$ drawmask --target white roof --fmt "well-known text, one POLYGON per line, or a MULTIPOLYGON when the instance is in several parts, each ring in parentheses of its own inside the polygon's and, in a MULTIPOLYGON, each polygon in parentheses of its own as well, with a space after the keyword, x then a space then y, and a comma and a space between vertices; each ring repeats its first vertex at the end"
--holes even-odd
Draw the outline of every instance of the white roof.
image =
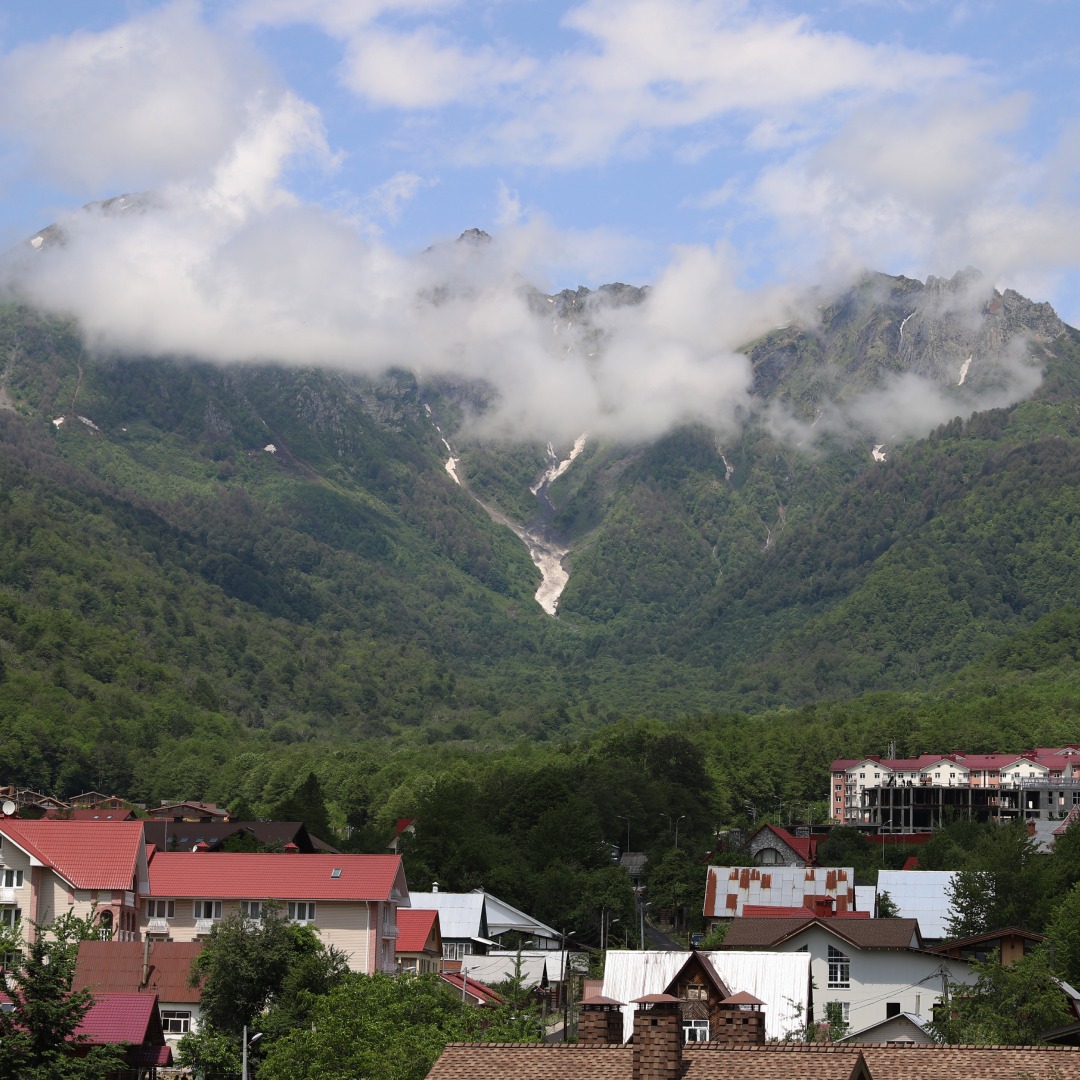
POLYGON ((532 935, 558 939, 560 936, 558 931, 492 895, 476 890, 486 900, 486 913, 489 936, 496 937, 503 933, 513 930, 532 935))
POLYGON ((917 918, 922 936, 931 940, 947 938, 946 924, 952 912, 948 891, 957 871, 903 871, 881 870, 878 874, 877 893, 887 892, 899 910, 899 918, 917 918))
POLYGON ((480 889, 465 893, 445 892, 441 891, 421 893, 410 891, 413 908, 439 911, 442 938, 452 940, 471 939, 488 943, 488 939, 513 930, 542 937, 559 938, 559 932, 480 889), (484 916, 487 934, 482 933, 484 916))
MULTIPOLYGON (((462 961, 462 970, 467 972, 468 977, 489 986, 506 981, 514 977, 517 953, 493 953, 485 956, 477 955, 464 957, 462 961)), ((546 969, 549 979, 557 980, 559 976, 558 959, 559 954, 534 953, 530 955, 522 954, 520 971, 524 988, 529 989, 543 983, 546 969), (556 964, 553 975, 547 959, 550 954, 556 957, 556 964)))
POLYGON ((443 939, 470 939, 480 937, 485 896, 481 893, 464 893, 438 892, 418 893, 410 890, 413 909, 437 910, 439 914, 440 931, 443 939))
POLYGON ((709 866, 705 913, 707 917, 725 918, 741 916, 745 905, 777 907, 792 907, 813 906, 813 896, 847 896, 854 886, 855 873, 852 867, 816 867, 769 865, 752 867, 709 866), (735 907, 728 907, 728 897, 735 897, 735 907), (711 895, 714 901, 710 909, 708 899, 711 895), (827 887, 831 875, 834 886, 827 887))
POLYGON ((875 912, 876 894, 876 890, 874 886, 865 886, 855 885, 855 910, 861 912, 869 912, 872 918, 875 912))
MULTIPOLYGON (((779 1039, 803 1025, 809 1009, 810 975, 810 954, 758 951, 702 951, 731 993, 748 992, 763 1002, 767 1038, 779 1039)), ((607 952, 602 994, 623 1003, 624 1042, 633 1034, 634 999, 650 994, 664 992, 690 957, 691 953, 682 951, 628 950, 611 950, 607 952)))

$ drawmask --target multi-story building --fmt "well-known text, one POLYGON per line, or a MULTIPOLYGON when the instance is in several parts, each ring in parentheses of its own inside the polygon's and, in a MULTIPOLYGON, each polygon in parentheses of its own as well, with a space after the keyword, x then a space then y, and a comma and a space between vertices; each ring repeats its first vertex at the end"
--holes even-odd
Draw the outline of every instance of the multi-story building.
POLYGON ((368 973, 396 971, 397 908, 410 906, 410 897, 400 855, 374 855, 211 852, 197 848, 192 852, 155 852, 149 861, 149 887, 139 928, 146 936, 175 941, 191 941, 208 935, 219 920, 238 913, 250 919, 260 919, 267 901, 274 901, 288 920, 315 928, 322 942, 342 950, 352 970, 368 973))
POLYGON ((1080 802, 1080 747, 1070 745, 1059 748, 1040 748, 1020 753, 969 754, 959 751, 942 754, 925 754, 909 759, 871 757, 835 760, 830 767, 831 820, 840 824, 873 824, 891 831, 913 831, 934 826, 947 809, 983 819, 1063 817, 1080 802))

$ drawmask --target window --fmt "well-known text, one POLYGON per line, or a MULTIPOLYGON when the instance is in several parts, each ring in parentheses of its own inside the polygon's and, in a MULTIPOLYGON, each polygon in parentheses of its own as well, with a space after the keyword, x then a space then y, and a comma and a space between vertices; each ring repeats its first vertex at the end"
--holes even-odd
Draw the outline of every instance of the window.
POLYGON ((147 916, 151 918, 175 918, 175 900, 153 899, 147 899, 147 916))
POLYGON ((826 1015, 827 1019, 832 1015, 839 1015, 840 1020, 846 1024, 850 1022, 850 1002, 833 1001, 826 1004, 826 1015))
POLYGON ((850 959, 834 947, 830 945, 828 949, 828 987, 833 988, 848 988, 850 984, 850 959))
POLYGON ((314 922, 316 918, 316 906, 315 902, 300 902, 292 901, 288 903, 288 918, 291 922, 303 924, 314 922))
POLYGON ((684 1043, 709 1042, 709 1020, 684 1020, 682 1024, 683 1036, 684 1043))
POLYGON ((8 888, 20 888, 23 886, 24 870, 5 869, 3 872, 3 887, 8 888))
POLYGON ((472 942, 443 942, 443 960, 462 960, 467 956, 472 955, 472 942))
POLYGON ((221 917, 222 905, 221 901, 205 900, 196 900, 194 903, 194 918, 197 920, 205 919, 210 920, 220 920, 221 917))
POLYGON ((888 1019, 900 1015, 901 1011, 901 1003, 897 1002, 886 1002, 886 1019, 888 1019))
POLYGON ((262 901, 241 901, 240 905, 241 913, 245 918, 256 920, 261 919, 262 901))
POLYGON ((161 1010, 160 1014, 163 1031, 166 1036, 186 1034, 190 1029, 191 1011, 169 1010, 161 1010))
POLYGON ((5 907, 0 910, 0 925, 9 928, 13 928, 18 924, 21 919, 21 909, 16 907, 5 907))

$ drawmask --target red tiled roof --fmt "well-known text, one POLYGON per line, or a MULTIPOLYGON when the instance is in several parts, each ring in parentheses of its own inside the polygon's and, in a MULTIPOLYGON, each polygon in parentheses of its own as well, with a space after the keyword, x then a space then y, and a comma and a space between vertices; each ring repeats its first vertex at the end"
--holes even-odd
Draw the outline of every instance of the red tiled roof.
POLYGON ((140 822, 110 822, 107 829, 100 822, 47 820, 6 820, 0 822, 0 832, 29 854, 53 869, 75 888, 90 890, 131 890, 138 863, 138 856, 143 844, 143 830, 140 822))
POLYGON ((396 953, 422 953, 438 918, 438 911, 421 909, 399 909, 397 915, 398 937, 396 941, 396 953))
POLYGON ((482 1004, 502 1004, 505 999, 489 987, 459 972, 444 972, 439 976, 460 994, 464 988, 465 993, 479 999, 482 1004))
POLYGON ((142 1044, 153 1029, 153 1024, 157 1014, 157 1000, 153 996, 134 993, 109 993, 98 995, 76 1030, 76 1035, 93 1044, 118 1043, 142 1044))
POLYGON ((169 1002, 199 1002, 201 989, 188 985, 192 962, 202 950, 202 942, 182 942, 150 941, 148 955, 146 942, 84 941, 80 945, 72 988, 76 990, 88 989, 96 995, 102 993, 137 993, 169 1002), (143 973, 144 957, 147 962, 146 981, 143 973))
POLYGON ((246 899, 384 901, 389 899, 402 866, 401 856, 344 854, 155 852, 149 867, 151 896, 174 898, 201 897, 227 899, 246 899), (341 870, 340 876, 333 877, 333 870, 341 870))

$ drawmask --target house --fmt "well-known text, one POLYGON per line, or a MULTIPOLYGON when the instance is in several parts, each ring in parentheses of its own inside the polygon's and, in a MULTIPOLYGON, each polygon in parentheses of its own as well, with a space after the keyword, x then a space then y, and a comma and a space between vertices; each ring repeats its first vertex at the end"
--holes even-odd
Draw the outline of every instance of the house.
POLYGON ((229 821, 231 815, 229 811, 212 803, 196 801, 184 801, 179 803, 169 804, 165 803, 149 811, 149 816, 179 822, 183 821, 196 822, 229 821))
POLYGON ((106 993, 139 994, 157 1001, 161 1026, 167 1042, 174 1046, 185 1033, 198 1029, 201 988, 191 986, 189 979, 192 963, 202 950, 202 942, 175 942, 147 939, 141 942, 117 942, 85 941, 80 944, 72 990, 88 990, 96 997, 106 993))
POLYGON ((852 868, 776 866, 770 868, 709 866, 703 915, 710 927, 742 915, 744 906, 818 909, 826 904, 833 914, 844 914, 855 910, 854 872, 852 868))
POLYGON ((217 851, 232 837, 248 838, 262 845, 277 847, 284 850, 291 845, 304 855, 317 852, 334 853, 338 850, 311 835, 302 822, 227 821, 219 818, 197 821, 165 819, 144 819, 143 824, 146 841, 160 851, 191 851, 196 845, 203 844, 206 850, 217 851))
POLYGON ((410 897, 400 856, 390 855, 267 853, 211 853, 198 848, 193 852, 154 852, 149 862, 149 892, 139 927, 147 935, 178 941, 192 941, 210 933, 216 922, 235 913, 258 919, 266 901, 277 901, 290 921, 314 927, 323 943, 342 950, 352 970, 369 973, 396 971, 397 908, 410 906, 410 897))
POLYGON ((948 923, 952 916, 952 905, 950 893, 957 871, 882 870, 878 872, 877 897, 886 892, 896 906, 898 915, 902 918, 918 920, 923 941, 936 942, 948 937, 948 923))
MULTIPOLYGON (((116 1074, 111 1074, 109 1079, 124 1080, 132 1075, 150 1080, 157 1075, 157 1069, 172 1065, 172 1052, 164 1037, 159 1017, 156 997, 141 994, 105 993, 97 996, 75 1031, 75 1036, 83 1048, 113 1044, 125 1044, 125 1069, 116 1074)), ((74 1054, 78 1057, 79 1051, 76 1047, 74 1054)))
POLYGON ((1012 926, 1002 929, 971 936, 931 947, 927 950, 938 955, 957 959, 985 961, 996 957, 1002 966, 1009 966, 1021 959, 1046 939, 1043 935, 1012 926))
POLYGON ((472 977, 466 971, 442 973, 441 978, 453 990, 460 996, 462 1003, 467 1003, 477 1007, 495 1006, 504 1003, 505 999, 490 987, 472 977))
POLYGON ((436 883, 431 892, 412 892, 412 908, 434 910, 439 912, 443 946, 443 959, 449 961, 462 961, 473 955, 482 955, 499 945, 498 938, 511 933, 528 937, 539 948, 557 949, 563 944, 559 932, 482 889, 461 893, 440 891, 436 883))
POLYGON ((32 940, 35 923, 46 923, 69 911, 79 918, 94 915, 104 935, 120 942, 138 939, 140 905, 148 890, 148 865, 140 822, 112 822, 107 825, 94 821, 26 820, 7 818, 0 822, 0 923, 20 922, 27 940, 32 940))
POLYGON ((74 807, 70 809, 49 810, 43 815, 45 819, 84 821, 131 821, 136 820, 135 811, 129 808, 98 808, 74 807))
POLYGON ((398 935, 395 944, 396 967, 398 972, 426 973, 439 972, 442 964, 442 942, 438 911, 413 908, 400 908, 397 912, 398 935))
MULTIPOLYGON (((708 1041, 716 1038, 718 1018, 734 995, 747 994, 763 1006, 765 1019, 764 1038, 783 1039, 804 1027, 812 1006, 810 960, 806 954, 717 951, 608 950, 601 995, 611 1000, 629 1003, 648 995, 667 994, 682 1002, 683 1032, 686 1041, 708 1041)), ((635 1010, 632 1004, 621 1005, 621 1025, 617 1041, 626 1041, 634 1031, 635 1010)))
POLYGON ((817 861, 817 846, 825 837, 805 826, 797 828, 795 834, 782 827, 766 823, 753 832, 746 843, 747 851, 757 865, 770 866, 780 865, 795 867, 814 866, 817 861))
POLYGON ((844 1021, 857 1030, 905 1012, 931 1020, 933 1006, 943 994, 946 981, 975 983, 975 973, 965 961, 945 957, 923 950, 918 921, 912 919, 744 918, 732 921, 723 948, 803 953, 809 956, 816 995, 813 1019, 825 1020, 825 1003, 839 1003, 844 1021))
POLYGON ((876 1043, 888 1044, 927 1045, 938 1042, 929 1031, 929 1020, 911 1013, 900 1013, 843 1036, 835 1040, 838 1044, 851 1043, 857 1044, 876 1043))

